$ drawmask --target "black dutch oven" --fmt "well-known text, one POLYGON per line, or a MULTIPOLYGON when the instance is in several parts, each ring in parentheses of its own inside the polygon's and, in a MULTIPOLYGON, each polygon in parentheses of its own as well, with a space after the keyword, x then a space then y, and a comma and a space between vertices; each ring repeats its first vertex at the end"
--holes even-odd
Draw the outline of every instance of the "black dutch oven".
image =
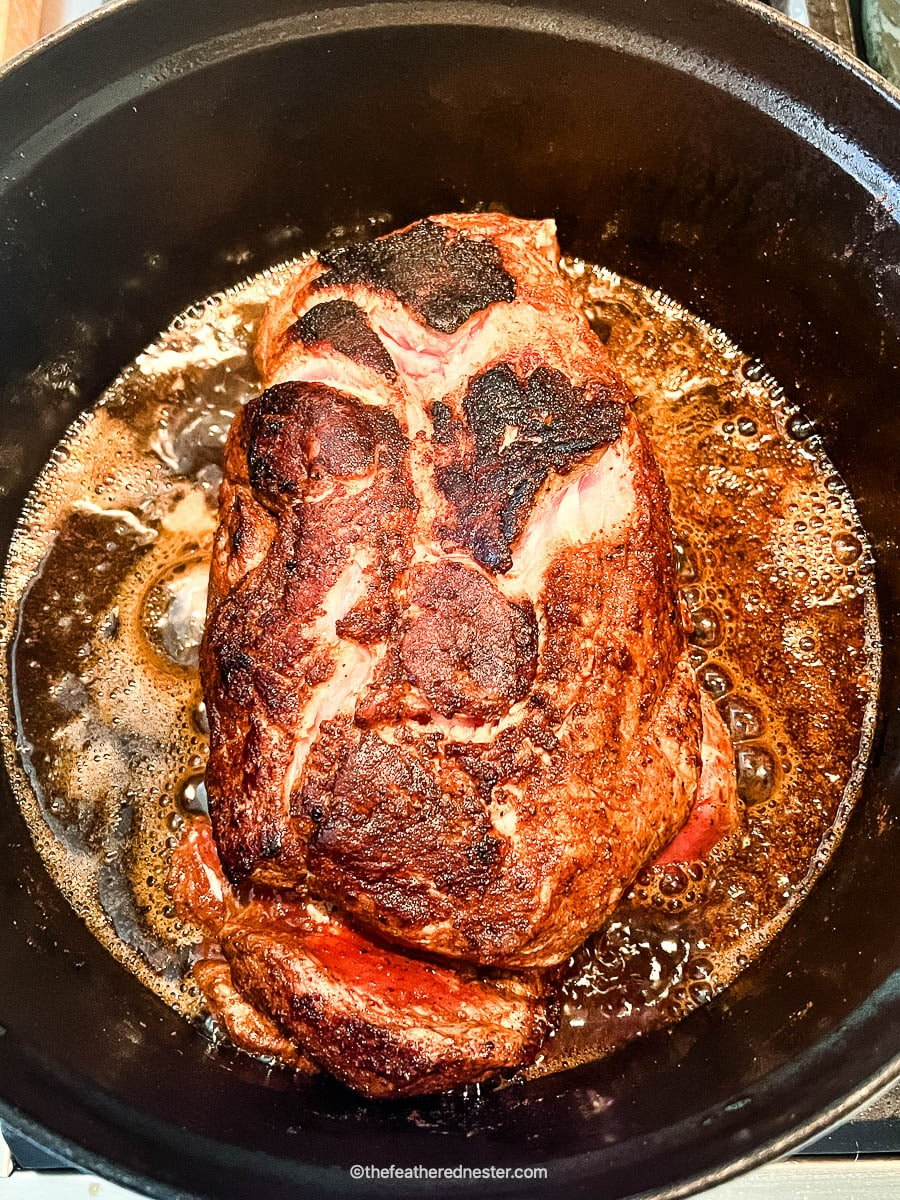
POLYGON ((523 1085, 400 1103, 366 1103, 326 1079, 297 1083, 240 1057, 219 1054, 97 945, 48 880, 6 783, 0 779, 0 1116, 81 1166, 157 1195, 250 1197, 451 1195, 680 1196, 762 1162, 816 1135, 880 1090, 900 1069, 900 782, 900 546, 900 99, 867 69, 757 4, 709 0, 561 0, 513 5, 442 0, 316 8, 302 0, 126 0, 21 58, 0 76, 0 525, 5 546, 31 482, 67 424, 180 308, 377 212, 398 225, 424 214, 498 202, 521 216, 556 216, 564 248, 663 289, 757 354, 817 420, 830 454, 850 486, 875 546, 885 664, 875 753, 848 833, 822 880, 781 935, 729 990, 676 1026, 637 1042, 607 1060, 523 1085), (366 1163, 548 1168, 541 1180, 352 1181, 348 1167, 366 1163))

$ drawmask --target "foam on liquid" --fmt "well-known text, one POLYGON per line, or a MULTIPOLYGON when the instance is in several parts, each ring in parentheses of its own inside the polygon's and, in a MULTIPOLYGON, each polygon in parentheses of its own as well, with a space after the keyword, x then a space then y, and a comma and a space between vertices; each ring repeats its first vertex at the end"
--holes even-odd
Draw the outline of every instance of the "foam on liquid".
MULTIPOLYGON (((642 874, 607 926, 574 955, 567 967, 561 1026, 527 1075, 545 1074, 608 1052, 639 1032, 682 1016, 724 987, 778 930, 815 880, 841 836, 869 751, 880 660, 871 555, 851 499, 806 418, 790 406, 773 380, 724 336, 657 292, 578 260, 564 260, 564 268, 630 388, 670 487, 682 587, 694 617, 693 651, 702 684, 719 703, 733 734, 746 819, 740 846, 729 858, 642 874)), ((135 361, 66 435, 34 488, 14 538, 0 597, 5 663, 7 765, 38 849, 58 886, 104 946, 187 1017, 202 1016, 201 999, 186 973, 195 931, 181 925, 164 890, 169 858, 186 814, 205 810, 203 778, 208 729, 196 669, 224 440, 235 411, 261 387, 251 354, 261 313, 293 267, 287 264, 189 309, 135 361)))

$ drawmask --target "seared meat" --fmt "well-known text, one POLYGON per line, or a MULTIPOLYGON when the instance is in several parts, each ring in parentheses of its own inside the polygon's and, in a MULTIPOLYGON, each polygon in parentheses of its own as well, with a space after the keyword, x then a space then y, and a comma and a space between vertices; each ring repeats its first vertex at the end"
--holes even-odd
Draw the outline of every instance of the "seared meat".
POLYGON ((176 853, 171 885, 179 909, 203 929, 212 956, 194 969, 211 1007, 239 1045, 298 1066, 308 1058, 370 1096, 408 1095, 477 1080, 530 1061, 550 1026, 551 1005, 539 968, 559 963, 603 922, 641 866, 703 853, 734 826, 737 810, 730 742, 715 708, 701 699, 689 662, 675 582, 666 489, 626 392, 559 274, 553 224, 482 215, 434 217, 382 239, 321 254, 301 267, 262 321, 257 354, 267 389, 236 418, 228 440, 201 668, 212 731, 207 780, 216 846, 206 824, 195 824, 176 853))
POLYGON ((227 1032, 233 1044, 257 1057, 271 1058, 297 1070, 311 1072, 317 1069, 305 1053, 287 1039, 269 1017, 252 1006, 234 984, 230 968, 226 961, 206 959, 197 962, 193 968, 193 976, 206 1000, 210 1013, 227 1032))
POLYGON ((404 1095, 445 1089, 463 1081, 478 1081, 531 1060, 549 1030, 551 1005, 539 975, 478 977, 473 973, 402 953, 355 930, 335 914, 298 893, 262 891, 242 903, 224 879, 207 821, 194 821, 175 852, 169 887, 181 913, 199 922, 206 937, 219 945, 226 959, 203 959, 194 965, 194 976, 211 1010, 238 1047, 305 1071, 322 1067, 368 1096, 404 1095))
POLYGON ((501 1069, 531 1062, 550 1028, 541 982, 536 975, 483 979, 376 944, 335 918, 304 929, 286 928, 264 918, 256 927, 245 921, 227 931, 222 944, 239 991, 267 1011, 329 1072, 369 1096, 402 1096, 449 1089, 459 1083, 485 1080, 501 1069))
MULTIPOLYGON (((201 667, 212 732, 207 781, 217 844, 229 879, 307 886, 394 942, 479 963, 523 968, 560 962, 601 924, 633 877, 684 825, 699 787, 702 711, 677 600, 666 489, 625 390, 558 271, 553 224, 485 214, 438 217, 374 242, 331 251, 307 261, 270 308, 259 335, 258 358, 268 389, 237 417, 229 438, 201 667)), ((714 755, 707 779, 727 791, 733 771, 714 755)))

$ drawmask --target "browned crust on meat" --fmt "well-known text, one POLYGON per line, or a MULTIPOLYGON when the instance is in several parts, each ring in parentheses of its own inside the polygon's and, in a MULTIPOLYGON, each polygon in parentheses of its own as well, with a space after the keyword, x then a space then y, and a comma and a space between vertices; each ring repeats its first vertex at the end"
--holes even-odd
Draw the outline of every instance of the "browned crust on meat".
POLYGON ((490 301, 444 333, 393 288, 340 256, 306 265, 262 324, 259 357, 270 378, 316 367, 302 344, 285 348, 284 332, 316 303, 340 298, 366 312, 372 330, 389 341, 396 379, 331 357, 328 384, 281 382, 247 407, 230 434, 201 668, 212 730, 208 785, 217 840, 228 875, 290 885, 301 880, 383 937, 441 954, 505 967, 560 962, 604 919, 634 875, 685 823, 700 773, 700 709, 677 604, 666 488, 624 390, 554 267, 554 243, 541 226, 487 214, 434 219, 457 236, 493 241, 502 270, 515 280, 515 298, 490 301), (599 533, 558 541, 531 593, 521 557, 542 552, 528 531, 550 521, 565 490, 577 510, 581 486, 602 489, 606 471, 619 471, 622 507, 599 533), (348 678, 357 689, 351 703, 328 709, 348 678), (414 372, 447 359, 430 386, 414 372), (339 593, 355 600, 328 625, 339 593), (469 491, 447 484, 453 469, 469 491))
POLYGON ((410 574, 406 604, 398 634, 399 655, 408 680, 422 691, 437 713, 450 717, 458 713, 484 718, 504 712, 526 695, 533 681, 537 663, 538 627, 532 604, 508 601, 483 575, 452 559, 416 567, 410 574))
POLYGON ((291 829, 283 785, 294 751, 294 729, 302 692, 328 677, 332 664, 329 645, 310 641, 309 630, 325 594, 335 584, 359 541, 372 548, 373 585, 352 615, 360 642, 377 636, 392 610, 391 585, 403 562, 409 520, 415 504, 408 477, 407 444, 392 413, 366 406, 323 385, 287 383, 270 389, 246 406, 231 428, 211 572, 207 622, 199 666, 210 715, 211 741, 206 783, 213 798, 211 810, 218 847, 231 879, 238 880, 291 847, 291 829), (338 493, 323 505, 303 502, 331 488, 338 493), (372 476, 364 491, 353 490, 353 482, 372 476))
POLYGON ((192 969, 210 1013, 239 1048, 305 1072, 324 1067, 351 1086, 370 1096, 412 1095, 475 1082, 530 1061, 549 1030, 556 1006, 540 975, 478 977, 472 972, 399 951, 358 931, 300 893, 259 888, 241 898, 233 893, 224 877, 206 818, 192 821, 176 848, 168 886, 181 918, 202 929, 205 956, 192 969))
POLYGON ((648 451, 635 487, 648 501, 632 537, 598 555, 592 547, 560 553, 547 579, 544 606, 546 625, 541 671, 529 696, 526 719, 485 745, 456 743, 444 737, 404 741, 390 749, 372 735, 342 729, 323 736, 310 759, 298 810, 317 816, 305 859, 318 887, 382 931, 413 944, 426 928, 429 947, 480 961, 522 965, 560 960, 600 924, 634 874, 679 828, 688 813, 699 770, 699 695, 690 669, 680 676, 681 705, 668 715, 666 737, 686 750, 683 788, 674 794, 652 738, 639 735, 661 703, 683 651, 672 586, 668 614, 660 587, 671 570, 661 536, 661 480, 648 451), (506 807, 516 813, 515 839, 497 833, 506 807))
POLYGON ((206 959, 197 962, 193 968, 193 976, 205 999, 210 1014, 226 1032, 234 1045, 256 1057, 270 1058, 285 1066, 308 1074, 318 1069, 305 1053, 285 1036, 272 1020, 250 1004, 234 985, 230 967, 226 961, 206 959))
POLYGON ((365 1095, 375 1097, 414 1095, 449 1089, 462 1082, 477 1082, 530 1061, 549 1030, 548 1008, 539 979, 481 980, 424 960, 397 953, 370 941, 347 927, 331 922, 305 932, 245 924, 225 934, 223 946, 239 991, 265 1010, 324 1068, 365 1095))

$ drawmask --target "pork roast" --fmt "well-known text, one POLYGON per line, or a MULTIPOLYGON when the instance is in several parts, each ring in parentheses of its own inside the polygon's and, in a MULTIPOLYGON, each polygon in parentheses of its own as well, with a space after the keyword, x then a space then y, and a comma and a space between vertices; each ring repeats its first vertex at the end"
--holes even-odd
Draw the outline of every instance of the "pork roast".
MULTIPOLYGON (((429 1090, 524 1061, 547 1017, 541 986, 476 980, 471 967, 531 972, 560 963, 605 920, 636 873, 679 835, 698 796, 715 823, 735 812, 734 776, 726 733, 713 705, 701 705, 679 604, 666 487, 626 390, 562 276, 553 222, 479 214, 435 216, 380 239, 321 252, 302 263, 265 315, 256 351, 266 390, 237 416, 228 439, 201 665, 211 736, 207 783, 217 851, 229 883, 297 890, 327 905, 335 946, 371 938, 390 961, 429 962, 449 991, 455 959, 468 988, 484 985, 484 1021, 511 1036, 473 1034, 469 1064, 427 1045, 395 1090, 429 1090)), ((309 1013, 309 937, 245 918, 224 944, 233 984, 318 1062, 335 1071, 309 1013)), ((328 1019, 375 1011, 366 981, 332 964, 328 1019)), ((475 1009, 457 1004, 455 1023, 432 1007, 427 1024, 459 1040, 475 1009)), ((341 1076, 374 1095, 390 1090, 391 1068, 376 1081, 370 1063, 341 1076)), ((401 987, 385 1011, 413 1003, 401 987)))

